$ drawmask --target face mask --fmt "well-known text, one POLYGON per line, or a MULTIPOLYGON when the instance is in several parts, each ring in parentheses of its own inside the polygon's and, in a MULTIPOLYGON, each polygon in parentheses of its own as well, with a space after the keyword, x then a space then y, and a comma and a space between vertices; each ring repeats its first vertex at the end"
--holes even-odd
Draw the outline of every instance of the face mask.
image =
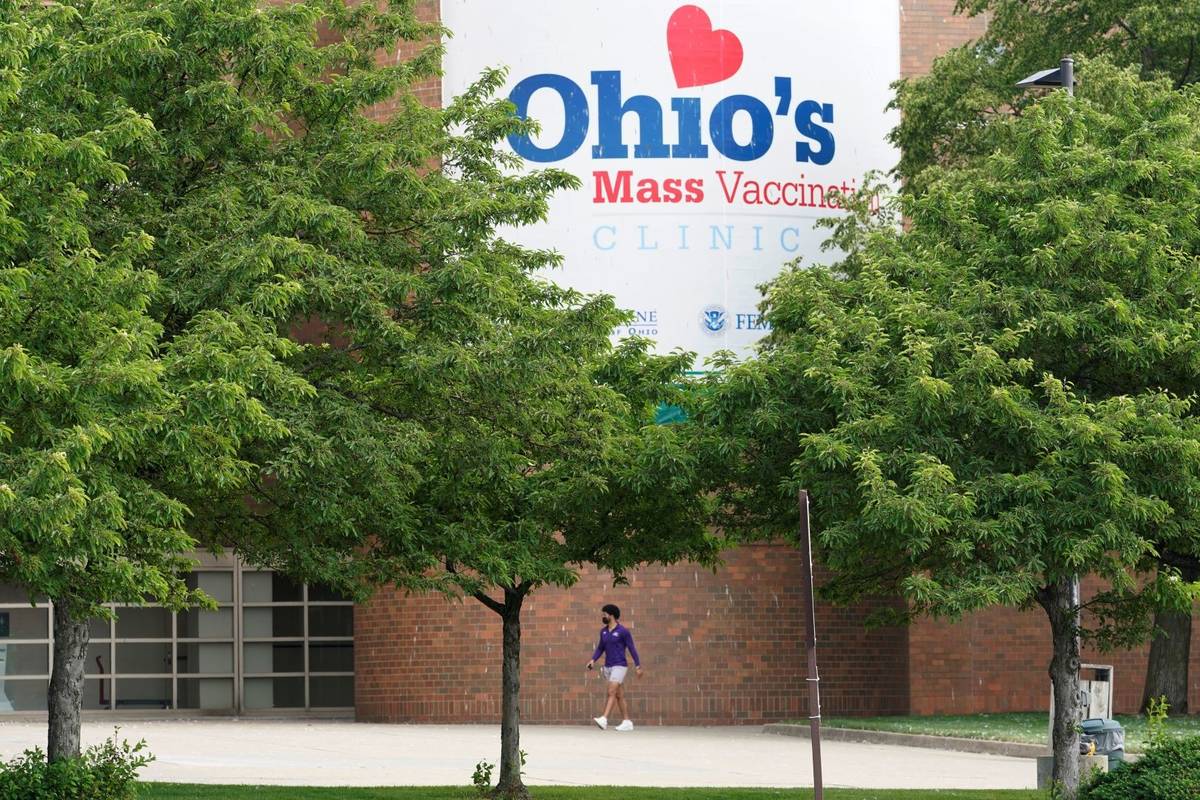
POLYGON ((602 616, 602 623, 607 626, 608 625, 610 621, 609 617, 605 615, 606 616, 602 616))

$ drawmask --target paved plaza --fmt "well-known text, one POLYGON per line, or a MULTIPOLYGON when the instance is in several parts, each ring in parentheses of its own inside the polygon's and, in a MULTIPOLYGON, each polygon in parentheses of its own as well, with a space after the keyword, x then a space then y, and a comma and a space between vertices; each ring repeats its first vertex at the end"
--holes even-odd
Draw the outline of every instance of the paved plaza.
MULTIPOLYGON (((199 783, 354 786, 468 784, 477 761, 498 761, 499 726, 357 724, 349 721, 214 719, 121 722, 121 736, 129 740, 146 739, 157 760, 142 773, 147 780, 199 783)), ((687 728, 645 727, 631 733, 603 732, 595 728, 529 725, 522 728, 522 748, 528 752, 527 783, 542 785, 582 785, 788 787, 812 785, 809 740, 764 734, 760 727, 687 728)), ((825 742, 823 748, 826 786, 873 788, 1035 788, 1034 760, 859 743, 825 742)), ((36 722, 7 721, 0 724, 0 754, 6 759, 28 747, 45 745, 45 724, 36 722)), ((84 728, 85 746, 111 735, 115 722, 86 721, 84 728)))

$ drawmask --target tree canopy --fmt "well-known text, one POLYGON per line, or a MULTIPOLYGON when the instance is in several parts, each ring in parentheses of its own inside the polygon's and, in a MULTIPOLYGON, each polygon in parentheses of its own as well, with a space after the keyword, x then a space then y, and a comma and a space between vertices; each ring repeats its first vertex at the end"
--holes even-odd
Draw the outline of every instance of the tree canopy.
MULTIPOLYGON (((1195 549, 1200 441, 1190 390, 1200 364, 1195 302, 1200 280, 1193 209, 1200 189, 1200 92, 1085 61, 1086 91, 1072 101, 1063 92, 1041 99, 1019 115, 992 120, 993 151, 961 165, 928 168, 922 189, 899 197, 907 227, 842 225, 840 242, 854 247, 841 264, 790 269, 766 288, 765 311, 773 329, 756 360, 726 364, 695 412, 742 456, 723 496, 743 527, 782 536, 793 526, 795 489, 811 491, 821 557, 835 575, 828 593, 843 600, 896 591, 915 612, 954 616, 991 605, 1044 606, 1054 629, 1058 687, 1074 683, 1074 599, 1064 598, 1074 575, 1099 574, 1114 588, 1091 605, 1104 644, 1123 643, 1146 636, 1145 616, 1128 610, 1143 588, 1135 575, 1153 566, 1164 541, 1195 549)), ((1149 585, 1156 601, 1190 602, 1187 586, 1167 570, 1149 585)), ((1073 752, 1066 723, 1055 735, 1055 754, 1073 752)))
POLYGON ((276 364, 291 346, 272 330, 273 320, 252 306, 195 309, 189 315, 164 314, 170 287, 159 270, 163 248, 153 208, 161 196, 145 183, 146 164, 172 160, 170 146, 145 110, 113 93, 132 66, 164 57, 164 41, 129 17, 128 6, 0 3, 3 91, 0 96, 0 473, 0 578, 55 603, 55 653, 50 695, 50 758, 78 755, 78 707, 89 616, 102 612, 103 603, 157 601, 176 607, 205 600, 183 581, 195 543, 189 531, 197 498, 243 492, 258 479, 259 467, 242 454, 245 442, 279 442, 287 429, 267 408, 269 398, 294 395, 301 384, 276 364))
POLYGON ((151 37, 130 30, 85 42, 67 33, 81 29, 87 17, 71 7, 4 4, 6 69, 0 128, 3 253, 3 399, 4 541, 0 548, 3 579, 71 605, 83 617, 111 600, 183 602, 188 594, 176 572, 188 563, 178 558, 195 546, 186 531, 189 511, 180 494, 245 488, 258 470, 239 455, 239 444, 247 439, 278 440, 286 431, 255 396, 293 389, 267 366, 272 355, 231 330, 230 314, 214 311, 190 317, 168 336, 156 309, 164 284, 150 265, 157 242, 141 226, 129 222, 116 232, 105 218, 118 195, 137 192, 121 153, 152 150, 157 137, 151 120, 126 103, 97 101, 77 79, 91 64, 123 60, 157 49, 151 37))
MULTIPOLYGON (((921 191, 929 165, 957 165, 986 154, 997 145, 992 119, 1021 114, 1039 93, 1016 88, 1015 83, 1025 76, 1056 64, 1065 55, 1101 56, 1133 70, 1144 80, 1162 79, 1178 90, 1196 82, 1200 73, 1195 50, 1200 31, 1200 13, 1194 4, 1140 0, 1081 0, 1077 2, 1018 2, 1007 0, 964 0, 956 5, 956 13, 986 15, 987 29, 981 38, 951 51, 935 62, 929 76, 899 81, 893 106, 902 110, 902 119, 891 138, 903 149, 898 171, 909 192, 921 191)), ((1178 711, 1188 710, 1188 668, 1191 633, 1191 608, 1165 603, 1155 609, 1155 627, 1142 705, 1164 695, 1178 711)), ((1168 571, 1193 581, 1200 577, 1200 553, 1169 532, 1159 544, 1159 561, 1168 571)), ((1179 373, 1161 378, 1183 395, 1195 394, 1196 387, 1182 385, 1179 373)), ((1195 243, 1187 236, 1169 247, 1191 247, 1195 243)), ((1133 371, 1124 377, 1138 383, 1144 375, 1133 371)), ((1080 91, 1087 93, 1089 77, 1083 76, 1080 91)))
MULTIPOLYGON (((1016 88, 1016 82, 1040 70, 1055 67, 1063 56, 1106 57, 1119 66, 1133 66, 1142 78, 1164 78, 1177 88, 1200 80, 1200 7, 1193 3, 1154 0, 958 0, 955 13, 987 16, 987 31, 978 39, 953 49, 935 61, 928 75, 898 81, 894 105, 903 115, 891 138, 901 149, 900 176, 915 187, 924 168, 936 163, 949 164, 989 152, 993 146, 991 120, 1021 111, 1034 101, 1037 94, 1016 88)), ((1084 88, 1089 79, 1076 73, 1084 88)))

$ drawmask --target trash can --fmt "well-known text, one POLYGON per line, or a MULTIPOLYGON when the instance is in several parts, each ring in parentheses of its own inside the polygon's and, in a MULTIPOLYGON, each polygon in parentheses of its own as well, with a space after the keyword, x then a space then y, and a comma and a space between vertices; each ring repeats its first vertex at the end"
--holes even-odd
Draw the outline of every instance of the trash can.
POLYGON ((1097 754, 1107 755, 1110 771, 1114 769, 1124 761, 1124 745, 1125 733, 1122 725, 1111 719, 1094 718, 1085 720, 1081 724, 1082 734, 1095 738, 1097 754))

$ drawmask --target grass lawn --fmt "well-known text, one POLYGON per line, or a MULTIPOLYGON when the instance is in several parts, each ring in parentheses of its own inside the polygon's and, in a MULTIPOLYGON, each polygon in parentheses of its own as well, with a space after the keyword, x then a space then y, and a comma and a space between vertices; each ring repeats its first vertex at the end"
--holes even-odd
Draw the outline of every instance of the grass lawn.
MULTIPOLYGON (((1003 741, 1043 744, 1048 741, 1048 716, 1044 712, 917 717, 909 716, 857 718, 843 717, 823 717, 823 725, 828 727, 948 736, 1003 741)), ((1126 729, 1126 751, 1139 752, 1143 749, 1146 733, 1146 720, 1144 716, 1118 715, 1116 719, 1126 729)), ((1200 716, 1182 716, 1167 719, 1167 731, 1179 736, 1200 735, 1200 716)))
MULTIPOLYGON (((475 800, 478 796, 472 789, 457 787, 354 788, 320 788, 186 785, 182 784, 144 784, 140 796, 144 800, 475 800)), ((623 800, 807 800, 812 797, 812 790, 697 788, 676 789, 652 788, 575 787, 531 787, 534 800, 594 800, 599 797, 619 797, 623 800)), ((1036 791, 881 790, 831 789, 825 792, 829 800, 1043 800, 1045 793, 1036 791)))

